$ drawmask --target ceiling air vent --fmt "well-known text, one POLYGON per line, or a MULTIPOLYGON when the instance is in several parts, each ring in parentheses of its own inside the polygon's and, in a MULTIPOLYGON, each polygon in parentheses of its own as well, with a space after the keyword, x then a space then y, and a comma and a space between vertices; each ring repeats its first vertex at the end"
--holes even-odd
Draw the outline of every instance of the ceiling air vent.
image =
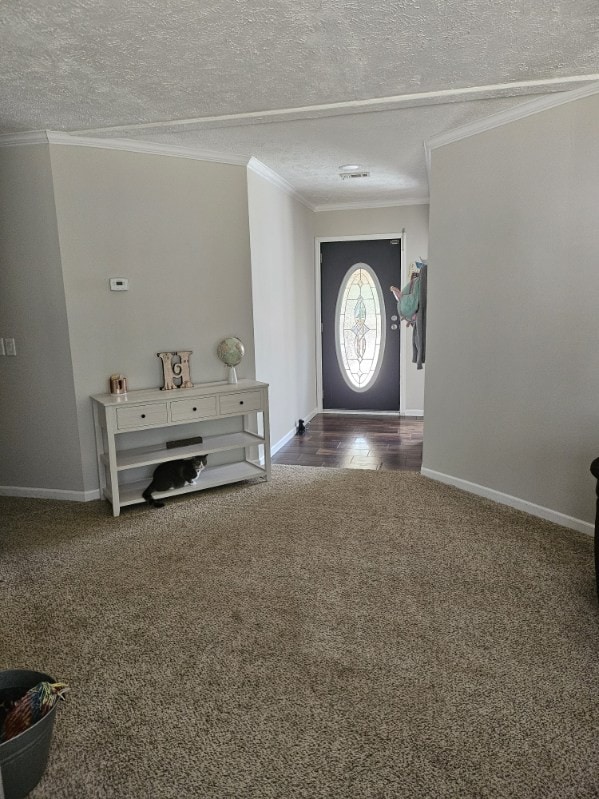
POLYGON ((354 172, 340 172, 339 175, 343 180, 349 179, 366 178, 370 176, 370 172, 366 171, 356 171, 354 172))

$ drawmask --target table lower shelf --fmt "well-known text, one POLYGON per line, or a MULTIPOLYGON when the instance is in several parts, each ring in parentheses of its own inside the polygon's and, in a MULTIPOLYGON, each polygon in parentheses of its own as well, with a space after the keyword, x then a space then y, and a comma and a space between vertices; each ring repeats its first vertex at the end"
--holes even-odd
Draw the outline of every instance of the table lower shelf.
MULTIPOLYGON (((163 492, 154 492, 152 496, 156 499, 162 499, 177 495, 197 491, 254 478, 267 477, 266 469, 247 461, 240 461, 234 463, 205 468, 201 473, 194 484, 186 485, 181 488, 163 492)), ((119 498, 118 503, 119 507, 145 502, 142 493, 149 486, 149 479, 142 481, 123 484, 119 487, 119 498)), ((109 485, 104 489, 104 496, 114 505, 109 485)))
MULTIPOLYGON (((170 460, 190 458, 202 454, 208 454, 237 449, 242 449, 264 445, 264 438, 254 433, 243 431, 241 432, 224 434, 204 437, 204 442, 193 445, 167 449, 165 445, 149 445, 117 452, 116 458, 118 471, 159 463, 170 460)), ((100 457, 104 466, 108 466, 109 460, 107 453, 103 453, 100 457)))

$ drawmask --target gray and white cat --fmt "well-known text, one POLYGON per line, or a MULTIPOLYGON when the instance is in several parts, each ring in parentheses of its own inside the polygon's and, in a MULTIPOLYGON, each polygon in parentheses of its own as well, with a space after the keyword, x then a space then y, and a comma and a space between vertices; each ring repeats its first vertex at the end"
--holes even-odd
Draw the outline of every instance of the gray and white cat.
POLYGON ((207 464, 207 455, 202 455, 187 459, 181 459, 169 461, 159 464, 154 471, 152 481, 142 494, 147 503, 157 508, 163 507, 165 502, 154 499, 152 495, 153 491, 162 492, 183 487, 184 485, 193 483, 207 464))

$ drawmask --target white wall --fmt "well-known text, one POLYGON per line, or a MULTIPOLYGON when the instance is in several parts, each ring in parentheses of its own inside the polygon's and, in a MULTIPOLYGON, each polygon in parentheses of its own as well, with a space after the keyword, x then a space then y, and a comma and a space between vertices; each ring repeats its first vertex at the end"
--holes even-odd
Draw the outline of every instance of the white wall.
MULTIPOLYGON (((315 237, 355 236, 373 234, 399 234, 405 228, 406 233, 405 237, 406 251, 402 253, 402 277, 405 281, 410 264, 420 258, 426 258, 428 253, 428 205, 380 207, 378 208, 315 212, 314 217, 315 237)), ((404 395, 404 411, 410 413, 422 413, 424 405, 424 377, 426 369, 418 370, 412 362, 412 331, 407 329, 402 324, 401 349, 401 359, 405 366, 404 395)))
POLYGON ((572 519, 590 523, 594 514, 594 482, 589 473, 590 461, 599 455, 599 351, 597 317, 599 290, 599 137, 599 96, 593 95, 433 150, 432 163, 424 468, 531 504, 570 525, 572 519))
POLYGON ((256 378, 270 384, 271 440, 274 447, 295 430, 298 419, 308 417, 316 410, 315 299, 315 285, 313 213, 284 191, 249 169, 248 174, 248 187, 252 264, 252 283, 256 368, 256 378))
POLYGON ((170 157, 83 147, 51 145, 50 149, 71 345, 85 488, 97 488, 97 475, 90 395, 107 391, 110 373, 125 373, 129 389, 160 387, 163 379, 157 351, 191 349, 191 380, 198 383, 225 379, 225 368, 216 356, 216 345, 224 336, 239 335, 246 347, 246 354, 238 369, 239 377, 255 377, 246 167, 170 157), (129 292, 110 292, 108 280, 112 275, 129 278, 129 292))
MULTIPOLYGON (((0 149, 2 214, 1 335, 16 337, 19 357, 0 359, 3 381, 0 405, 3 414, 1 487, 61 492, 83 498, 98 489, 90 395, 107 391, 109 374, 120 372, 127 376, 130 390, 161 385, 159 350, 192 349, 191 370, 195 383, 225 379, 224 368, 215 355, 216 343, 225 336, 238 335, 246 344, 246 355, 238 370, 240 377, 256 377, 271 384, 272 441, 275 445, 294 431, 297 419, 309 417, 316 409, 316 331, 314 237, 408 230, 407 262, 426 255, 427 207, 377 209, 357 212, 311 212, 288 194, 245 167, 137 153, 54 144, 0 149), (129 292, 109 292, 108 279, 114 276, 129 278, 129 292)), ((410 404, 418 408, 423 374, 414 369, 410 404)))
POLYGON ((54 200, 50 160, 47 145, 32 145, 0 148, 0 336, 16 338, 17 357, 0 357, 0 489, 10 487, 7 493, 45 494, 34 489, 52 489, 56 491, 81 491, 83 487, 78 431, 73 421, 76 417, 76 407, 54 200))

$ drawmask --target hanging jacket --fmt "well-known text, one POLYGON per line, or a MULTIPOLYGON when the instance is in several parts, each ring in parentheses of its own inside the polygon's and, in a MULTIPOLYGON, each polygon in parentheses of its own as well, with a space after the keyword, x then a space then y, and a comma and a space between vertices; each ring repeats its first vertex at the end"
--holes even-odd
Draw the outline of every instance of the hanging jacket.
POLYGON ((400 297, 397 304, 400 320, 404 320, 409 322, 413 322, 420 303, 420 274, 414 273, 411 277, 409 283, 404 286, 401 290, 400 297))
POLYGON ((414 318, 413 341, 413 353, 412 362, 417 364, 417 369, 421 370, 425 362, 426 346, 426 319, 427 297, 427 264, 423 263, 420 269, 419 278, 419 306, 414 318))

